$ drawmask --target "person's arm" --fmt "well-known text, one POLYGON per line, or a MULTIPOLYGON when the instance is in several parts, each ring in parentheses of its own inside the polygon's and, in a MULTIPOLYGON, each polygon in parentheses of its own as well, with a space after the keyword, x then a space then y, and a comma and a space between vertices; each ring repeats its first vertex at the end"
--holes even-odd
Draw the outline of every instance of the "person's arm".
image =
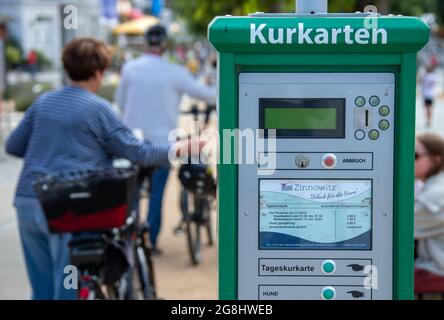
POLYGON ((420 199, 415 199, 414 211, 415 213, 415 239, 421 239, 433 237, 444 234, 444 210, 441 208, 435 208, 433 205, 432 207, 420 199))
POLYGON ((198 137, 196 137, 170 144, 152 144, 148 142, 143 142, 136 138, 133 132, 129 129, 125 127, 121 127, 121 128, 111 133, 110 137, 106 141, 107 151, 116 157, 120 158, 124 158, 129 160, 144 167, 157 166, 166 166, 170 164, 169 156, 174 157, 175 158, 170 160, 175 160, 180 157, 185 157, 191 154, 197 156, 205 145, 205 142, 198 137))
POLYGON ((22 158, 24 157, 32 131, 33 120, 34 118, 34 114, 37 102, 34 102, 28 110, 16 129, 11 133, 7 140, 5 148, 6 152, 11 155, 22 158))
POLYGON ((170 149, 170 145, 157 145, 139 141, 130 129, 123 126, 113 132, 111 132, 105 141, 107 152, 117 157, 127 159, 137 164, 145 167, 154 166, 165 166, 169 164, 168 153, 170 149))
POLYGON ((209 104, 216 104, 216 88, 203 85, 198 82, 185 68, 179 67, 177 73, 177 79, 179 90, 183 93, 187 94, 191 97, 206 101, 209 104))
POLYGON ((169 164, 168 155, 171 146, 167 144, 163 145, 156 145, 141 141, 137 138, 131 129, 111 110, 110 106, 104 105, 96 109, 100 111, 89 121, 89 129, 93 138, 97 140, 104 150, 113 157, 127 159, 134 163, 145 167, 162 165, 165 166, 169 164))
POLYGON ((109 155, 119 158, 124 158, 144 167, 155 166, 166 166, 170 164, 169 155, 179 157, 184 156, 193 151, 200 151, 204 145, 204 141, 197 139, 193 139, 177 142, 170 144, 153 144, 141 141, 137 138, 133 132, 111 109, 110 105, 102 105, 97 108, 98 112, 95 112, 94 116, 89 116, 88 127, 92 138, 96 140, 109 155))

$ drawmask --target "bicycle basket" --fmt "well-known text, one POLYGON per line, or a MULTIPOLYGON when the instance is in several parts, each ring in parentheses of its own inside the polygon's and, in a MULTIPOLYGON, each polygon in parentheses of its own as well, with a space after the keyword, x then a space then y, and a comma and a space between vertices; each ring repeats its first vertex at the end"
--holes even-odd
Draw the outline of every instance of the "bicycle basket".
POLYGON ((201 195, 210 195, 215 196, 216 192, 216 183, 211 173, 211 169, 207 165, 201 164, 184 164, 180 166, 179 175, 179 179, 184 187, 189 191, 201 195))
POLYGON ((54 233, 106 230, 123 226, 131 210, 136 184, 136 169, 117 169, 111 168, 106 170, 84 171, 79 171, 44 177, 36 180, 33 185, 46 217, 50 231, 54 233))

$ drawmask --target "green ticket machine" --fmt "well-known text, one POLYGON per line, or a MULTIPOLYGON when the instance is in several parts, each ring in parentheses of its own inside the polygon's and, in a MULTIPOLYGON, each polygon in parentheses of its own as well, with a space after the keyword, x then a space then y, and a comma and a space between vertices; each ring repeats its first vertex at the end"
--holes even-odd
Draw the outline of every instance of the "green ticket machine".
POLYGON ((257 13, 242 17, 226 16, 215 18, 209 26, 209 40, 219 53, 219 117, 220 151, 218 203, 219 215, 219 295, 221 299, 362 300, 413 299, 414 264, 413 219, 416 65, 417 53, 429 40, 429 28, 422 20, 412 17, 378 15, 375 11, 349 14, 327 14, 327 1, 299 0, 297 14, 275 14, 257 13))

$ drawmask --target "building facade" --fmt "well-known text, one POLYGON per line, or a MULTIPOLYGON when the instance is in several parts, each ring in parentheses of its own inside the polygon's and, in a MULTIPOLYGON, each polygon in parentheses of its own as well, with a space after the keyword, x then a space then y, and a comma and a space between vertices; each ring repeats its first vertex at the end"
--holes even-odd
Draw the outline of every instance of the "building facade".
POLYGON ((8 19, 8 24, 9 34, 18 41, 25 55, 32 50, 37 50, 43 53, 47 59, 51 61, 53 67, 57 68, 60 67, 60 58, 63 44, 75 37, 82 36, 92 36, 103 39, 106 35, 101 23, 101 0, 0 0, 0 17, 8 19), (77 18, 77 27, 75 24, 77 18))

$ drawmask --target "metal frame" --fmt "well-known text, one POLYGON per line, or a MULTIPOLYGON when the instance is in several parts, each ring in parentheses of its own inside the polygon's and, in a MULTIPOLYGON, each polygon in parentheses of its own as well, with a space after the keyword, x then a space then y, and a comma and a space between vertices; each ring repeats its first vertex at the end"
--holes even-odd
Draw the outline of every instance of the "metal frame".
POLYGON ((328 11, 328 0, 296 0, 296 3, 297 13, 320 14, 329 12, 328 11))

